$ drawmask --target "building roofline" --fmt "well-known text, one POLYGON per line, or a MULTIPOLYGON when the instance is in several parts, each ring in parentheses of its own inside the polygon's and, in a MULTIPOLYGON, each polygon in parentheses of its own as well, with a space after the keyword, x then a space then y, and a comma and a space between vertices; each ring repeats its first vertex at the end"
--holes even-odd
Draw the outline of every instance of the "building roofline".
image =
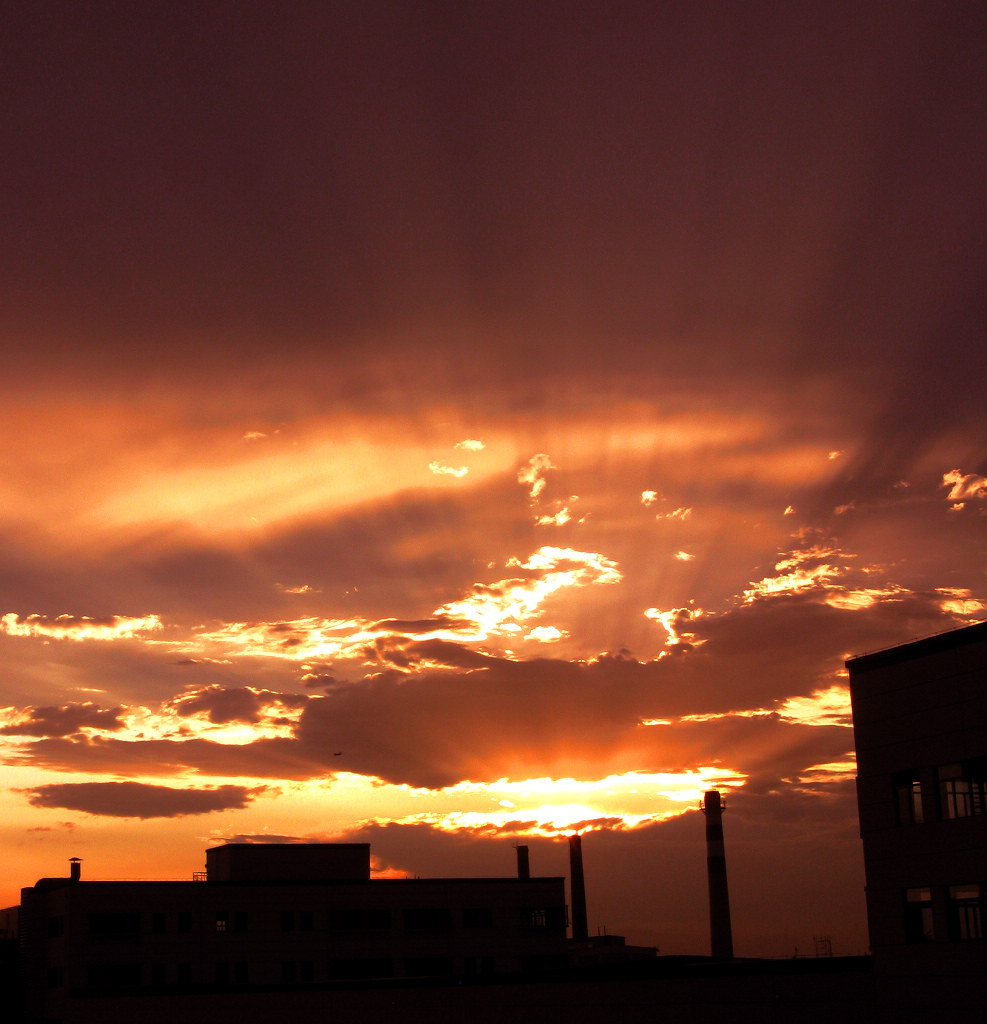
POLYGON ((969 644, 987 640, 987 621, 971 624, 910 641, 891 647, 849 658, 845 663, 848 670, 858 673, 884 667, 914 658, 942 652, 969 644))
POLYGON ((147 879, 105 879, 74 881, 69 878, 44 878, 26 889, 50 889, 63 887, 86 888, 117 886, 145 887, 149 886, 172 887, 183 886, 199 888, 210 887, 286 887, 325 886, 344 887, 372 885, 377 886, 442 884, 447 885, 465 885, 479 883, 516 884, 565 881, 565 876, 532 876, 526 879, 520 879, 515 876, 490 876, 458 877, 375 878, 363 879, 291 879, 205 880, 167 879, 163 880, 147 879))

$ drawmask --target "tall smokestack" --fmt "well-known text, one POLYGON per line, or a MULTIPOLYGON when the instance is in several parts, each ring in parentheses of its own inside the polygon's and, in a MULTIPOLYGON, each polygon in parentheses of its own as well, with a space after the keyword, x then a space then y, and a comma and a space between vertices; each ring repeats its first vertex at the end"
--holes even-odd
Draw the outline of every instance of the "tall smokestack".
POLYGON ((526 880, 530 878, 529 857, 529 851, 527 845, 516 845, 517 861, 517 877, 521 880, 526 880))
POLYGON ((722 812, 724 808, 718 790, 706 791, 701 807, 706 818, 706 832, 711 951, 713 957, 727 959, 733 958, 732 933, 722 823, 722 812))
POLYGON ((70 881, 77 882, 81 880, 81 859, 77 857, 72 857, 70 860, 70 881))
POLYGON ((571 906, 572 939, 577 940, 587 940, 588 934, 583 866, 580 834, 569 835, 571 906))

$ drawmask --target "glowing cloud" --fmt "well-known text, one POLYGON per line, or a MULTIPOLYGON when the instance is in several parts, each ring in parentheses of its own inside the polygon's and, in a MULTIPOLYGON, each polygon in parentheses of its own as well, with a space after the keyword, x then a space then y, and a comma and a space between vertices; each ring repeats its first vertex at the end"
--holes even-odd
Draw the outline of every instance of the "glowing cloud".
POLYGON ((455 448, 460 450, 477 451, 483 450, 485 446, 483 442, 475 439, 468 438, 456 443, 455 448))
POLYGON ((547 454, 540 453, 531 457, 527 466, 520 469, 517 475, 518 482, 529 486, 529 496, 534 502, 546 487, 545 473, 556 468, 547 454))
POLYGON ((446 475, 458 478, 465 476, 468 472, 468 467, 463 466, 457 467, 453 467, 442 464, 436 461, 429 462, 429 470, 436 475, 446 475))
POLYGON ((0 617, 0 632, 13 636, 82 641, 109 641, 134 638, 140 634, 161 629, 161 621, 156 614, 142 617, 114 616, 99 619, 85 616, 60 615, 53 619, 33 613, 20 620, 16 613, 8 613, 0 617))
POLYGON ((641 503, 646 506, 649 506, 655 503, 658 499, 658 495, 656 491, 652 490, 644 490, 641 495, 641 503))
POLYGON ((960 501, 974 498, 978 499, 987 497, 987 477, 980 476, 975 474, 964 474, 958 469, 953 469, 942 476, 942 487, 952 486, 947 496, 949 500, 960 501))
POLYGON ((550 595, 563 588, 618 582, 622 578, 616 564, 601 554, 544 545, 524 562, 514 559, 508 561, 507 566, 527 571, 528 575, 499 581, 492 584, 475 584, 470 594, 461 600, 451 602, 436 609, 435 614, 463 619, 475 624, 483 635, 506 631, 518 631, 517 623, 538 613, 540 606, 550 595))

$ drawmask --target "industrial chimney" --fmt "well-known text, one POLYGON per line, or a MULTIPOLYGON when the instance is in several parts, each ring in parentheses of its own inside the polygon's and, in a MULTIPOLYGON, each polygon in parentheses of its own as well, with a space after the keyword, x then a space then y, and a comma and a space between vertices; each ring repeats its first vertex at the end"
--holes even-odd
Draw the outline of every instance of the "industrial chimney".
POLYGON ((718 790, 706 791, 701 807, 706 819, 706 832, 711 951, 713 957, 727 959, 733 958, 732 933, 722 823, 722 812, 724 807, 718 790))
POLYGON ((571 906, 572 939, 577 940, 587 940, 588 934, 583 866, 580 834, 569 835, 571 906))
POLYGON ((517 876, 519 880, 526 880, 530 878, 529 857, 529 851, 527 845, 516 845, 517 863, 517 876))
POLYGON ((70 881, 77 882, 81 880, 81 859, 77 857, 72 857, 70 860, 70 881))

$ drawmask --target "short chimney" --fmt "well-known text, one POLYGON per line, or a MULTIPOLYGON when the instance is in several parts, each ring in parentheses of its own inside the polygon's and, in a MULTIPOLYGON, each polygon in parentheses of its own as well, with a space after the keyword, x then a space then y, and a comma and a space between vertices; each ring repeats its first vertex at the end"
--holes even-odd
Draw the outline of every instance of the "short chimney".
POLYGON ((571 906, 571 914, 572 936, 573 940, 587 940, 588 934, 583 865, 581 847, 581 838, 579 834, 569 835, 571 906))
POLYGON ((732 933, 722 823, 722 812, 724 807, 718 790, 705 792, 701 807, 706 819, 706 833, 711 953, 714 958, 729 959, 733 957, 732 933))
POLYGON ((72 857, 70 860, 70 881, 77 882, 81 880, 81 859, 77 857, 72 857))
POLYGON ((526 880, 530 878, 529 857, 529 850, 527 845, 516 845, 517 861, 517 877, 521 880, 526 880))

